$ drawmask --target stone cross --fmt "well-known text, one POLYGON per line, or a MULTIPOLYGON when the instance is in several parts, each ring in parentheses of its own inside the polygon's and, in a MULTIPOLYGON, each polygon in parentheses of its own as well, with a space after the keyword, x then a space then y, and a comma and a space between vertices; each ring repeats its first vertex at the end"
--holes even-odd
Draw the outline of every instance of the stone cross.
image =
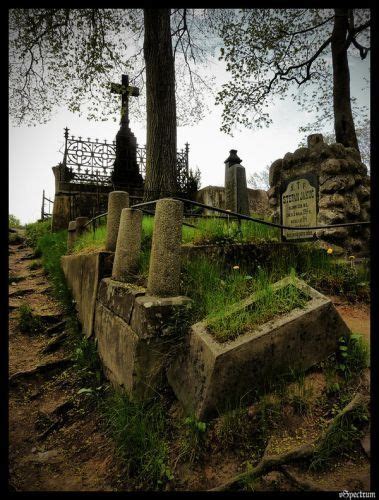
POLYGON ((139 95, 139 90, 137 87, 129 86, 129 79, 127 75, 122 75, 122 83, 120 84, 115 83, 111 83, 111 93, 121 94, 122 99, 121 110, 121 118, 120 125, 126 124, 127 126, 129 123, 129 117, 128 100, 129 96, 133 96, 138 97, 139 95))

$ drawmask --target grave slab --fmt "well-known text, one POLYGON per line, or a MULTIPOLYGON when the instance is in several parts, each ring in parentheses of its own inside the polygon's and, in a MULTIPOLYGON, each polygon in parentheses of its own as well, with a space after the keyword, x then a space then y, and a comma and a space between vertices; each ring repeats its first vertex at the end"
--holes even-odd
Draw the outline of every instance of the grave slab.
MULTIPOLYGON (((286 314, 273 319, 261 325, 231 341, 220 343, 207 331, 207 321, 199 322, 192 326, 182 350, 168 369, 168 381, 187 414, 194 415, 200 419, 211 418, 232 404, 237 404, 241 398, 251 398, 265 386, 268 381, 274 381, 294 368, 307 369, 321 361, 337 349, 339 336, 349 335, 350 331, 329 299, 300 280, 290 281, 286 278, 273 285, 278 289, 292 283, 310 297, 304 308, 297 308, 286 314)), ((256 299, 255 295, 235 305, 234 311, 251 306, 256 299)))

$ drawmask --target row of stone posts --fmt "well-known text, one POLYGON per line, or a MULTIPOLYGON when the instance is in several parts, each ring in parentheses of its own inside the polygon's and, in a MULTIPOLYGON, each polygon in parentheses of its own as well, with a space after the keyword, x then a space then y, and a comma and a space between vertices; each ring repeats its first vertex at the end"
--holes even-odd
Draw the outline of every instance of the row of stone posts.
MULTIPOLYGON (((183 211, 183 202, 167 198, 159 200, 156 204, 155 219, 151 250, 147 288, 147 294, 162 297, 178 296, 180 292, 180 280, 181 246, 183 211)), ((114 191, 109 193, 105 250, 115 252, 112 273, 112 279, 129 283, 137 275, 140 258, 142 234, 142 225, 143 211, 129 207, 129 193, 122 191, 114 191)), ((88 217, 79 217, 74 221, 69 222, 67 247, 68 251, 72 250, 77 236, 85 230, 85 225, 88 221, 88 217)))

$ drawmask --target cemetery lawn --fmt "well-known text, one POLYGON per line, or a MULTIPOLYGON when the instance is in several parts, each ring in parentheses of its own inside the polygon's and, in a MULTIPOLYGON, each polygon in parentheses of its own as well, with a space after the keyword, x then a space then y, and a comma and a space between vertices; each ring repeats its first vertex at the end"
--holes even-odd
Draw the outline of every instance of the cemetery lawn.
MULTIPOLYGON (((191 243, 196 245, 217 244, 257 242, 264 240, 279 241, 279 233, 278 229, 260 224, 246 221, 242 221, 240 228, 237 222, 233 220, 227 220, 215 217, 216 218, 187 218, 184 222, 195 227, 183 225, 182 232, 182 243, 191 243)), ((92 229, 79 237, 75 243, 74 248, 74 252, 78 252, 84 250, 103 249, 105 244, 106 234, 106 226, 104 222, 93 231, 92 229)), ((143 246, 151 245, 154 223, 154 218, 151 216, 143 215, 142 236, 143 246)))

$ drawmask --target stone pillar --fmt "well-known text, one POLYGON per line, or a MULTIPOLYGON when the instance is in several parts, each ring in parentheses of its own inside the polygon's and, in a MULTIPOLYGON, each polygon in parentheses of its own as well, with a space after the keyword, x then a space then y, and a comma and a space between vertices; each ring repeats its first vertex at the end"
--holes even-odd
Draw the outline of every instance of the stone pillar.
POLYGON ((176 200, 166 198, 158 201, 156 205, 154 228, 152 243, 147 290, 148 294, 162 297, 166 297, 179 295, 180 289, 181 246, 182 234, 183 203, 176 200))
POLYGON ((71 196, 67 195, 56 194, 54 198, 53 212, 52 219, 52 231, 55 232, 67 228, 70 221, 71 215, 71 196))
POLYGON ((105 248, 108 251, 115 251, 118 233, 120 219, 122 208, 129 208, 129 194, 124 191, 113 191, 109 193, 108 202, 107 229, 106 241, 105 248))
POLYGON ((237 150, 230 150, 230 154, 225 163, 225 209, 245 215, 249 215, 249 203, 245 168, 240 164, 242 160, 237 155, 237 150))
POLYGON ((70 221, 68 227, 67 246, 67 252, 71 252, 73 249, 76 238, 76 221, 70 221))
POLYGON ((112 278, 119 281, 128 281, 135 276, 138 270, 141 246, 142 228, 142 220, 143 214, 140 210, 129 208, 123 208, 121 214, 116 247, 112 273, 112 278))
POLYGON ((88 226, 86 227, 84 227, 86 223, 90 220, 89 219, 88 217, 80 216, 82 217, 77 217, 75 221, 76 223, 76 235, 78 236, 84 233, 88 228, 88 226))

